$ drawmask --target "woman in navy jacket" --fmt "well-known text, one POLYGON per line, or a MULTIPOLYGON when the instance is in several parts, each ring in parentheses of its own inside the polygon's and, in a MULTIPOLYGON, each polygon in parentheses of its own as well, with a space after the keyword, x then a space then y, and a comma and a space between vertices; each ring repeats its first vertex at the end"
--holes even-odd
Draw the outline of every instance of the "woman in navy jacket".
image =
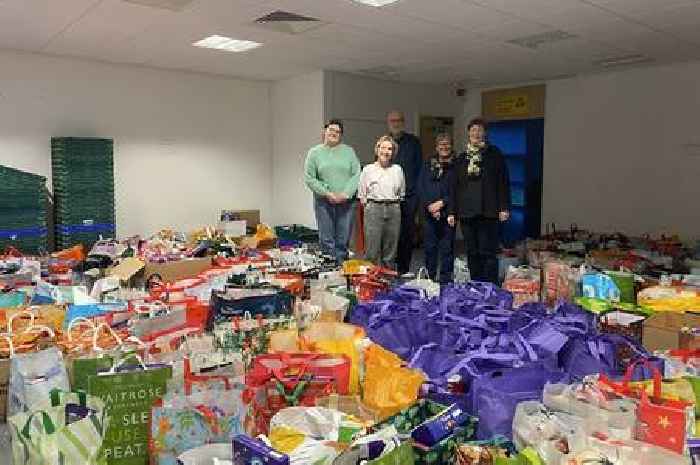
POLYGON ((421 197, 420 208, 424 217, 424 238, 425 262, 430 278, 444 284, 452 281, 454 254, 455 222, 454 216, 447 214, 452 210, 448 205, 454 195, 451 191, 454 187, 452 160, 452 140, 450 135, 443 133, 436 136, 436 153, 431 159, 427 160, 419 178, 419 189, 421 197), (440 272, 438 278, 438 259, 440 263, 440 272))

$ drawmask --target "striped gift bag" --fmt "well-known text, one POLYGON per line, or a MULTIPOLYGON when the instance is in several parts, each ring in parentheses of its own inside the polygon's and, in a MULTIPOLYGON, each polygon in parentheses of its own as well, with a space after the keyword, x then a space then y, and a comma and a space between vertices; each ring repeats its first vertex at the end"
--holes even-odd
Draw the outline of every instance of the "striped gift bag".
POLYGON ((102 445, 107 427, 108 419, 103 401, 97 397, 80 392, 76 393, 54 390, 46 402, 35 404, 30 411, 18 413, 8 419, 12 440, 13 463, 27 465, 98 465, 102 445))

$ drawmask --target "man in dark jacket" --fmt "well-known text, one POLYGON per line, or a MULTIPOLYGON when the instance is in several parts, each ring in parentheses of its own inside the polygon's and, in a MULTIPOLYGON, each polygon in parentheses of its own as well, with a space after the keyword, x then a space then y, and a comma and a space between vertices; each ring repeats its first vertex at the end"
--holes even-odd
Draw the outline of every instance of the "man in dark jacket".
POLYGON ((450 135, 443 133, 436 136, 436 155, 425 162, 419 178, 420 210, 424 216, 424 239, 425 263, 430 278, 444 284, 451 282, 453 273, 454 257, 455 216, 448 216, 449 204, 453 196, 451 189, 455 186, 453 165, 452 140, 450 135), (438 277, 438 260, 440 264, 440 272, 438 277))
POLYGON ((477 118, 471 121, 467 127, 468 139, 467 150, 458 157, 455 166, 455 186, 452 191, 453 199, 449 205, 449 212, 459 219, 466 245, 469 271, 473 280, 497 283, 498 277, 498 266, 497 255, 500 243, 499 230, 499 222, 506 222, 510 216, 510 191, 507 167, 503 156, 498 148, 486 142, 486 121, 477 118))
POLYGON ((418 201, 417 185, 420 172, 423 163, 421 145, 419 139, 412 134, 405 132, 405 115, 399 111, 392 111, 387 114, 387 122, 388 130, 398 145, 398 150, 393 161, 403 169, 406 188, 405 199, 401 205, 401 225, 397 253, 397 269, 400 274, 409 273, 414 244, 415 224, 415 217, 418 201))

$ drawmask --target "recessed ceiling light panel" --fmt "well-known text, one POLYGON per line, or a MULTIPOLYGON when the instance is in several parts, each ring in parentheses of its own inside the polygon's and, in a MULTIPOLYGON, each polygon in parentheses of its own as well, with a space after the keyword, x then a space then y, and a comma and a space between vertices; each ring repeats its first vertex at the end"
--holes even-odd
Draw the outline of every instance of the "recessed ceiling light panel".
POLYGON ((352 0, 358 3, 375 7, 380 7, 388 5, 396 2, 400 0, 352 0))
POLYGON ((193 43, 192 45, 196 47, 227 51, 232 52, 245 52, 262 46, 262 44, 253 41, 233 39, 228 37, 216 35, 213 35, 199 41, 193 43))

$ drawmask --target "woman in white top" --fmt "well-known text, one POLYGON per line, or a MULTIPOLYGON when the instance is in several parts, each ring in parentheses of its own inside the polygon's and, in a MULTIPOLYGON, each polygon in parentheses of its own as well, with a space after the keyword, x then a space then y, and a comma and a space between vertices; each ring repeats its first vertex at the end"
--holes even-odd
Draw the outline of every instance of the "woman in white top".
POLYGON ((358 190, 358 196, 364 208, 365 259, 381 266, 394 269, 401 222, 401 210, 400 205, 405 196, 405 182, 403 170, 398 164, 393 164, 392 160, 396 153, 398 148, 393 138, 389 136, 381 136, 375 146, 376 161, 372 164, 365 166, 361 173, 358 190))

